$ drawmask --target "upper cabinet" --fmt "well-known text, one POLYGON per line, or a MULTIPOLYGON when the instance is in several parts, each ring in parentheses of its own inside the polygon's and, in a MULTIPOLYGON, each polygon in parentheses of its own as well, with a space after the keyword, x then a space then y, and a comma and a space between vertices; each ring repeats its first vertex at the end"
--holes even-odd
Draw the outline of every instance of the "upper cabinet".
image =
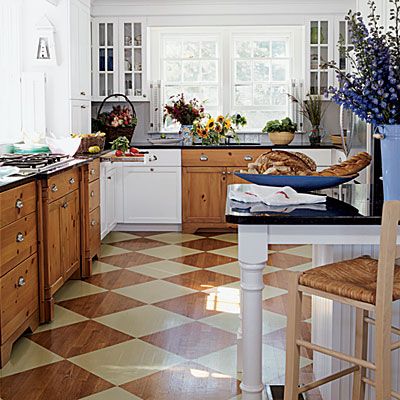
POLYGON ((143 20, 134 18, 109 18, 97 17, 93 19, 92 28, 92 52, 93 94, 92 99, 95 101, 101 101, 107 96, 114 93, 122 93, 126 95, 133 101, 142 101, 146 99, 147 95, 145 85, 146 81, 145 70, 145 28, 143 20))
POLYGON ((306 88, 308 94, 315 95, 324 95, 330 87, 338 84, 334 69, 328 69, 325 64, 333 60, 341 71, 348 71, 350 67, 345 56, 346 51, 351 50, 351 39, 347 21, 343 20, 343 16, 339 17, 327 17, 316 18, 309 21, 306 27, 306 88))
POLYGON ((70 75, 71 85, 71 99, 76 100, 91 100, 90 62, 90 8, 79 0, 71 0, 70 7, 70 59, 71 71, 70 75))

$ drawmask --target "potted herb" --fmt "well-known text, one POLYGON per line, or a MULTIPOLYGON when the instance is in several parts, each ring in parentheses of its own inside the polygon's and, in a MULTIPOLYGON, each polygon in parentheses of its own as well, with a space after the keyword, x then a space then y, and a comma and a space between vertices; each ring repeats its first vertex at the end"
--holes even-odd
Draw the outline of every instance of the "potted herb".
POLYGON ((378 128, 380 133, 384 195, 385 200, 400 200, 400 181, 398 174, 400 167, 400 38, 400 0, 388 0, 392 5, 389 15, 391 26, 385 31, 381 24, 380 17, 376 12, 376 6, 374 1, 368 1, 371 11, 365 22, 360 12, 350 11, 346 17, 349 26, 352 51, 344 53, 352 68, 352 72, 346 73, 340 70, 334 62, 330 62, 326 66, 335 69, 339 83, 339 87, 331 87, 329 91, 332 95, 332 100, 346 109, 350 110, 363 120, 378 128))
POLYGON ((130 146, 130 142, 128 138, 123 136, 118 137, 118 138, 111 142, 111 149, 115 151, 115 155, 119 157, 120 156, 122 156, 129 150, 130 146))
POLYGON ((186 101, 183 93, 176 96, 170 96, 171 104, 164 105, 164 120, 168 117, 177 122, 181 124, 180 132, 183 136, 185 142, 189 142, 191 133, 193 129, 193 125, 196 120, 201 120, 204 116, 204 107, 197 99, 193 99, 186 101))
POLYGON ((286 117, 280 121, 278 120, 272 120, 268 121, 262 131, 268 133, 271 142, 276 145, 288 145, 293 141, 297 127, 297 126, 290 118, 286 117))
POLYGON ((323 108, 322 97, 319 95, 314 95, 306 94, 307 99, 303 101, 298 100, 297 98, 291 95, 288 95, 291 101, 299 105, 299 110, 302 115, 309 121, 311 126, 311 130, 309 134, 309 139, 311 144, 319 144, 321 141, 321 126, 322 120, 325 114, 326 108, 324 111, 323 108))

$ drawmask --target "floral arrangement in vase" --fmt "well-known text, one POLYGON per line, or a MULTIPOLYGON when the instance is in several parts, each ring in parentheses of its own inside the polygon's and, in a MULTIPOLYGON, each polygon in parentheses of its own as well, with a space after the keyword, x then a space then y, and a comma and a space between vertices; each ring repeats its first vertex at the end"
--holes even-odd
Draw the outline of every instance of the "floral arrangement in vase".
POLYGON ((116 128, 119 127, 135 127, 137 124, 137 118, 133 116, 132 111, 126 106, 122 107, 119 105, 113 107, 111 112, 105 112, 99 115, 99 119, 102 124, 116 128))
POLYGON ((216 118, 209 116, 205 119, 195 121, 193 129, 193 133, 194 137, 199 138, 203 145, 212 145, 225 144, 229 139, 233 139, 238 143, 238 138, 235 130, 242 126, 246 125, 247 121, 245 117, 238 114, 232 115, 234 116, 226 115, 227 116, 220 115, 216 118))
POLYGON ((322 97, 319 95, 314 95, 306 94, 306 100, 302 101, 298 100, 295 96, 289 94, 289 99, 294 103, 298 104, 299 108, 299 112, 310 122, 311 126, 311 130, 309 134, 310 144, 317 144, 321 142, 321 124, 326 111, 323 108, 322 97))
POLYGON ((200 119, 204 117, 204 107, 196 98, 186 101, 183 93, 176 96, 170 96, 171 104, 164 105, 164 118, 169 117, 173 120, 179 123, 183 126, 192 126, 195 120, 200 119))
POLYGON ((330 87, 329 92, 332 96, 332 100, 346 109, 352 111, 360 118, 378 128, 380 132, 384 191, 385 200, 400 200, 400 181, 397 176, 400 168, 400 26, 400 0, 387 0, 393 5, 389 13, 390 25, 386 31, 382 26, 381 18, 376 11, 376 5, 373 0, 369 0, 370 13, 365 21, 360 12, 349 12, 346 18, 349 26, 352 51, 345 51, 345 56, 351 67, 351 72, 344 72, 339 69, 335 62, 330 62, 325 65, 335 70, 339 83, 339 87, 330 87))

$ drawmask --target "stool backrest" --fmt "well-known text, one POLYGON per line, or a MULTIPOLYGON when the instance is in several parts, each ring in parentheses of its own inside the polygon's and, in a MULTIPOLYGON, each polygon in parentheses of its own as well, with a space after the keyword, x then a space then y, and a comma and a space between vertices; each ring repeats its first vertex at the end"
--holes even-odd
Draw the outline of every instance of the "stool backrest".
POLYGON ((388 201, 384 203, 383 209, 380 242, 377 283, 376 304, 376 313, 380 312, 385 314, 388 312, 391 316, 393 293, 394 269, 395 261, 398 255, 397 246, 396 244, 398 231, 398 226, 400 219, 400 201, 388 201))

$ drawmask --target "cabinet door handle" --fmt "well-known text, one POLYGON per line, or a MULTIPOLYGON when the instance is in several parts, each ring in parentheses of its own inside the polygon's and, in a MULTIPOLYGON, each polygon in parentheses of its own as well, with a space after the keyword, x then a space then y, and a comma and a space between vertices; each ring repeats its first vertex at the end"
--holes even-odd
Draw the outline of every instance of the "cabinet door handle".
POLYGON ((226 172, 224 171, 223 170, 222 175, 226 175, 226 172))
POLYGON ((90 197, 94 197, 95 193, 96 192, 92 191, 91 190, 90 197))
POLYGON ((148 96, 145 94, 143 94, 142 97, 145 98, 148 96))
POLYGON ((18 243, 23 242, 25 238, 23 233, 21 232, 19 232, 16 236, 16 242, 18 243))
POLYGON ((247 156, 244 156, 244 160, 247 161, 252 161, 253 159, 253 157, 249 155, 245 155, 247 156))
POLYGON ((204 155, 201 155, 200 157, 200 161, 208 161, 208 156, 204 155))
POLYGON ((150 171, 153 172, 154 172, 154 168, 150 168, 150 171))
POLYGON ((83 97, 84 96, 86 95, 85 91, 81 91, 80 93, 83 97))
POLYGON ((80 105, 81 109, 86 109, 86 106, 82 105, 81 106, 80 105))
POLYGON ((68 207, 68 203, 66 201, 64 204, 63 202, 62 208, 66 209, 68 207))
POLYGON ((24 205, 22 200, 21 199, 17 199, 15 205, 16 208, 18 209, 22 209, 24 205))
POLYGON ((151 155, 149 158, 149 162, 156 161, 158 160, 158 157, 155 155, 151 155))
POLYGON ((227 172, 227 175, 231 175, 233 173, 231 172, 227 172))
POLYGON ((96 173, 95 169, 91 169, 90 172, 91 175, 95 175, 95 171, 96 173))
POLYGON ((111 177, 107 177, 108 180, 111 180, 113 178, 111 177))
POLYGON ((58 188, 56 184, 53 184, 51 187, 51 191, 53 192, 57 192, 58 190, 58 188))
POLYGON ((94 220, 91 221, 91 226, 95 226, 96 225, 96 221, 94 220))
POLYGON ((71 185, 75 183, 75 179, 74 178, 70 178, 69 181, 69 182, 71 185))
POLYGON ((20 276, 18 279, 17 286, 20 287, 24 286, 26 283, 25 279, 23 278, 25 277, 20 276))

